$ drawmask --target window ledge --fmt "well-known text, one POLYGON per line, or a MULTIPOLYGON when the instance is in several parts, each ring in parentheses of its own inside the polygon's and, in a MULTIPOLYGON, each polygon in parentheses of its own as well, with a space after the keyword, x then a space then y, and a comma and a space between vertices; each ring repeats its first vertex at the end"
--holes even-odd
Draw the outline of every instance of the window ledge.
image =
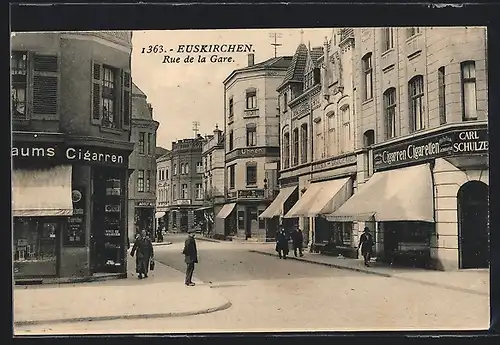
POLYGON ((234 119, 232 118, 228 120, 228 125, 230 125, 234 123, 234 119))
POLYGON ((364 105, 368 104, 374 100, 373 96, 372 98, 365 100, 362 102, 362 105, 364 105))
POLYGON ((116 134, 122 134, 124 131, 125 130, 114 128, 103 127, 101 124, 100 128, 101 132, 111 133, 116 134))
POLYGON ((247 183, 246 188, 258 188, 258 185, 256 184, 248 184, 247 183))
POLYGON ((384 57, 395 51, 395 49, 393 48, 391 48, 385 51, 381 54, 381 57, 384 57))
POLYGON ((245 108, 244 111, 246 112, 257 111, 260 109, 257 107, 255 108, 245 108))
POLYGON ((412 41, 417 39, 418 37, 422 36, 422 32, 420 32, 418 33, 407 38, 406 38, 405 42, 408 43, 412 41))

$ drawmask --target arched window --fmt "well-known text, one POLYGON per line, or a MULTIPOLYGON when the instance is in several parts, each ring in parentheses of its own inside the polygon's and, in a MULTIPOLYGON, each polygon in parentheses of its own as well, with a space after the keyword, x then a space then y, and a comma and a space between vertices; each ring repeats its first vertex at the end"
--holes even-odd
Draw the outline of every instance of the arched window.
POLYGON ((283 159, 283 166, 285 169, 289 167, 290 165, 290 134, 289 132, 285 132, 283 136, 283 151, 282 155, 283 159))
POLYGON ((185 172, 184 168, 184 164, 182 162, 180 165, 180 174, 184 174, 185 172))
POLYGON ((189 172, 189 164, 187 163, 186 162, 185 166, 184 170, 185 168, 185 174, 188 174, 189 172))
POLYGON ((293 135, 292 139, 293 143, 292 152, 292 165, 297 165, 299 161, 299 132, 298 128, 295 128, 293 131, 293 135))
POLYGON ((363 57, 362 61, 363 83, 363 92, 364 100, 368 100, 373 98, 373 74, 372 57, 372 53, 368 53, 363 57))
POLYGON ((423 103, 424 90, 423 85, 423 75, 419 75, 414 77, 410 80, 408 85, 409 91, 409 109, 410 131, 420 130, 425 128, 424 118, 423 103))
POLYGON ((375 134, 373 129, 372 129, 365 131, 363 136, 364 142, 364 144, 363 142, 364 147, 368 147, 374 144, 375 142, 375 134))
POLYGON ((344 105, 340 110, 340 119, 342 122, 342 152, 349 152, 353 150, 353 142, 351 132, 351 116, 350 109, 348 105, 344 105))
POLYGON ((301 148, 301 163, 306 163, 308 159, 308 126, 307 124, 303 124, 302 123, 300 132, 301 148))
POLYGON ((334 112, 332 111, 326 115, 327 117, 327 131, 328 129, 327 138, 328 142, 327 147, 327 154, 329 157, 334 156, 337 154, 337 147, 338 145, 336 136, 337 132, 336 130, 337 128, 337 122, 336 124, 337 118, 334 112))
POLYGON ((396 88, 390 88, 385 91, 383 95, 384 113, 385 135, 385 139, 389 139, 396 136, 396 88))

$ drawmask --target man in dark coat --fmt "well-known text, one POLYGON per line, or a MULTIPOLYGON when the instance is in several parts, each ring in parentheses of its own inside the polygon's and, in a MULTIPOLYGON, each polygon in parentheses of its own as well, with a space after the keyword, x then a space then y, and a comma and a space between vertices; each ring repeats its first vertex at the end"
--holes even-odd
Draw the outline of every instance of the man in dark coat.
POLYGON ((279 230, 276 236, 276 250, 278 253, 280 259, 286 259, 289 251, 288 242, 288 237, 283 226, 280 226, 279 230))
POLYGON ((363 233, 360 237, 358 248, 358 251, 361 247, 361 252, 363 256, 365 266, 369 266, 369 262, 372 254, 373 241, 373 237, 370 233, 368 227, 365 227, 363 233))
POLYGON ((304 256, 302 251, 303 247, 303 240, 304 242, 303 234, 300 228, 296 225, 291 235, 294 254, 295 257, 297 257, 297 251, 299 252, 300 258, 304 256))
POLYGON ((136 260, 136 270, 139 279, 146 278, 148 277, 149 263, 154 257, 153 245, 147 234, 145 230, 142 230, 140 237, 136 238, 133 246, 131 252, 132 258, 136 252, 137 253, 136 260))
POLYGON ((198 263, 197 249, 194 230, 190 229, 188 232, 188 237, 185 242, 184 248, 182 252, 185 256, 185 262, 187 266, 186 270, 185 285, 188 286, 193 286, 196 284, 192 282, 192 279, 196 263, 198 263))

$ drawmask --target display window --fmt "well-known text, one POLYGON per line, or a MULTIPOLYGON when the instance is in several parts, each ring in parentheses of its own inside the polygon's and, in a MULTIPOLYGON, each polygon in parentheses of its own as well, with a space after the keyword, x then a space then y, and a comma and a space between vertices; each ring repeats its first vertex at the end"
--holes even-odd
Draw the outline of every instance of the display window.
POLYGON ((41 217, 14 217, 14 244, 13 249, 14 271, 14 276, 24 276, 28 277, 45 276, 57 276, 59 235, 60 227, 60 222, 49 218, 41 217))

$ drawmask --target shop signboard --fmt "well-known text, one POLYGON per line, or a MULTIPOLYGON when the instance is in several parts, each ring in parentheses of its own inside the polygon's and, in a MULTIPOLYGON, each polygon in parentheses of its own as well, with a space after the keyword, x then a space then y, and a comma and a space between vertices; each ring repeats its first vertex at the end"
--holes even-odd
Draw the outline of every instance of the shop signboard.
POLYGON ((265 193, 264 189, 254 189, 250 190, 238 190, 237 197, 239 199, 263 199, 265 195, 265 193))
POLYGON ((280 152, 279 147, 253 147, 249 148, 243 148, 234 150, 226 154, 226 161, 230 161, 236 159, 246 158, 267 157, 278 157, 280 152))
POLYGON ((84 195, 83 188, 76 188, 72 190, 73 214, 71 217, 68 217, 68 225, 65 230, 65 233, 63 237, 63 246, 83 247, 86 245, 85 236, 85 200, 84 195))
POLYGON ((51 162, 55 164, 81 163, 88 164, 95 164, 122 167, 128 166, 128 155, 121 151, 100 147, 66 146, 59 143, 35 142, 18 142, 14 141, 11 151, 11 155, 15 163, 26 161, 32 162, 36 161, 45 162, 51 162))
POLYGON ((147 201, 140 201, 136 203, 136 206, 139 207, 154 207, 156 203, 155 202, 147 201))
POLYGON ((312 169, 314 171, 326 170, 356 163, 356 155, 349 155, 341 157, 332 159, 331 159, 313 164, 312 169))
POLYGON ((489 144, 487 126, 481 126, 472 128, 452 129, 427 136, 413 139, 380 148, 375 149, 373 153, 374 157, 374 168, 375 170, 426 161, 438 158, 465 155, 488 154, 489 144))

